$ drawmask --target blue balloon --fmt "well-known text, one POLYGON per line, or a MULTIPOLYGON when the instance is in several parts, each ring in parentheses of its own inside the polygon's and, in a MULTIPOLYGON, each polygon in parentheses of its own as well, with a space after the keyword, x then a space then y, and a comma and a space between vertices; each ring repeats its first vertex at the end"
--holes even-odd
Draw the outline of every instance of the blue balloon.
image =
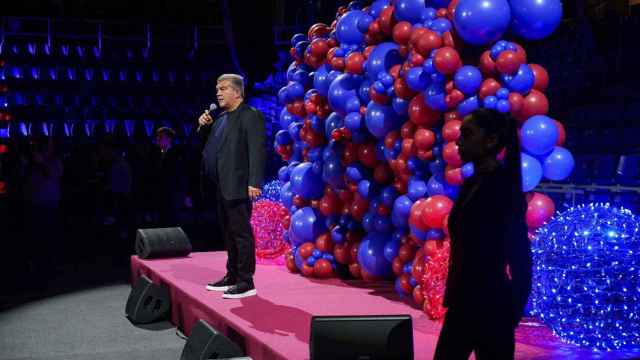
POLYGON ((429 229, 426 235, 428 240, 443 240, 445 237, 444 231, 440 229, 429 229))
POLYGON ((462 166, 462 172, 463 178, 467 178, 471 177, 474 173, 474 164, 471 162, 467 163, 462 166))
POLYGON ((398 196, 398 194, 394 187, 390 186, 386 186, 382 191, 380 195, 380 200, 384 205, 388 207, 392 207, 393 206, 395 201, 398 196))
POLYGON ((280 113, 279 120, 279 122, 281 129, 288 129, 289 125, 299 119, 299 118, 292 114, 287 111, 286 107, 285 106, 280 113))
POLYGON ((485 98, 483 101, 483 107, 489 109, 495 109, 497 105, 498 99, 496 96, 491 95, 486 97, 485 98))
POLYGON ((292 190, 291 189, 291 184, 290 182, 286 182, 280 190, 280 196, 284 206, 289 209, 293 204, 293 198, 294 194, 292 190))
POLYGON ((543 163, 543 175, 548 179, 556 181, 566 179, 571 173, 575 164, 574 159, 570 151, 562 147, 556 146, 551 153, 546 158, 543 163))
POLYGON ((506 113, 510 111, 511 104, 507 101, 509 100, 502 99, 498 101, 495 107, 497 111, 501 112, 502 113, 506 113))
POLYGON ((319 68, 315 70, 313 80, 313 86, 321 95, 326 97, 328 93, 329 88, 331 84, 331 79, 329 75, 331 68, 328 64, 322 64, 319 68))
POLYGON ((297 33, 292 36, 291 43, 291 47, 294 47, 300 42, 308 40, 307 35, 301 33, 297 33))
POLYGON ((471 113, 477 109, 479 108, 479 101, 477 96, 473 96, 466 99, 461 103, 458 105, 457 110, 459 114, 463 117, 471 113))
POLYGON ((387 233, 393 230, 393 226, 391 221, 388 217, 384 216, 376 215, 374 218, 374 227, 375 231, 383 233, 387 233))
POLYGON ((317 259, 322 257, 322 252, 320 250, 316 249, 314 249, 312 253, 312 256, 317 259))
POLYGON ((429 107, 435 110, 440 111, 446 111, 448 107, 445 100, 444 86, 440 83, 436 83, 429 85, 423 94, 426 102, 429 107))
POLYGON ((368 233, 373 231, 374 230, 375 222, 375 215, 371 213, 368 213, 364 215, 362 222, 362 226, 364 230, 368 233))
POLYGON ((346 171, 346 175, 348 179, 354 182, 359 182, 369 176, 369 171, 362 165, 358 163, 354 163, 350 165, 348 165, 346 171))
MULTIPOLYGON (((289 181, 289 173, 287 167, 288 166, 282 166, 278 171, 278 179, 283 183, 285 183, 289 181)), ((282 191, 282 188, 279 190, 282 191)))
POLYGON ((415 202, 416 201, 421 198, 425 197, 427 193, 427 185, 424 181, 420 180, 411 180, 408 185, 408 192, 407 194, 411 201, 415 202))
POLYGON ((392 275, 391 263, 384 256, 384 250, 387 242, 389 242, 389 234, 373 232, 367 235, 362 241, 358 250, 358 262, 364 271, 374 276, 385 277, 392 275))
POLYGON ((293 141, 288 131, 286 130, 280 130, 276 133, 275 138, 275 140, 278 145, 287 145, 292 143, 293 141))
POLYGON ((374 20, 374 18, 368 14, 366 14, 360 18, 357 23, 358 30, 362 33, 365 34, 367 33, 370 25, 374 20))
POLYGON ((373 18, 377 18, 380 14, 384 8, 388 7, 390 3, 390 0, 376 0, 370 5, 369 10, 369 15, 373 17, 373 18))
POLYGON ((498 89, 495 96, 499 99, 504 99, 504 100, 508 99, 510 92, 508 88, 501 87, 503 88, 498 89))
POLYGON ((417 228, 414 226, 410 226, 410 231, 413 236, 416 240, 420 242, 419 246, 422 246, 427 239, 427 231, 421 230, 417 228))
POLYGON ((366 179, 362 179, 358 184, 357 188, 358 192, 363 198, 371 200, 374 197, 378 194, 379 190, 374 182, 366 179))
POLYGON ((410 214, 411 208, 414 202, 406 195, 402 195, 397 198, 394 203, 392 211, 392 214, 396 214, 401 217, 408 218, 410 214))
POLYGON ((413 67, 405 74, 405 78, 406 82, 410 89, 415 90, 413 91, 419 92, 424 91, 430 83, 430 74, 426 72, 423 67, 413 67))
POLYGON ((318 259, 316 258, 317 257, 311 256, 307 258, 306 262, 309 266, 313 267, 318 259))
POLYGON ((378 44, 370 54, 365 64, 365 73, 372 82, 378 80, 378 74, 382 72, 387 72, 393 66, 397 64, 401 64, 403 60, 399 53, 398 45, 392 42, 387 42, 378 44))
POLYGON ((343 244, 346 240, 346 236, 345 238, 346 233, 346 229, 338 225, 338 226, 334 227, 332 231, 331 232, 331 237, 334 243, 339 244, 343 244))
POLYGON ((344 170, 341 161, 338 159, 333 159, 324 162, 323 167, 322 174, 322 178, 325 182, 329 184, 334 188, 341 188, 344 186, 343 173, 344 170))
POLYGON ((358 29, 358 23, 363 17, 368 16, 363 11, 357 10, 353 10, 347 12, 341 16, 336 25, 336 37, 340 44, 351 45, 361 45, 364 41, 364 33, 358 29))
POLYGON ((559 132, 554 120, 544 115, 535 115, 525 121, 521 129, 521 140, 523 148, 529 153, 536 155, 541 155, 546 154, 553 150, 559 136, 559 132))
POLYGON ((480 87, 482 80, 482 75, 480 71, 477 67, 473 66, 466 65, 457 70, 454 76, 454 83, 456 88, 466 95, 471 95, 476 93, 480 87))
POLYGON ((443 175, 445 170, 446 164, 443 159, 437 158, 429 163, 429 168, 432 174, 438 174, 443 175))
POLYGON ((523 191, 528 192, 534 189, 539 183, 541 179, 543 174, 543 170, 541 165, 539 161, 535 158, 522 152, 521 157, 522 183, 523 191))
POLYGON ((441 34, 446 32, 450 30, 452 26, 451 22, 445 18, 439 18, 435 20, 434 20, 430 26, 428 27, 432 30, 441 34))
POLYGON ((370 100, 369 92, 371 84, 372 83, 368 80, 364 80, 361 84, 358 90, 358 94, 359 98, 361 101, 361 103, 366 103, 368 104, 371 99, 370 100))
POLYGON ((324 188, 322 178, 319 173, 313 170, 313 164, 309 162, 305 162, 295 167, 291 174, 291 179, 292 189, 294 193, 299 195, 306 199, 318 199, 323 196, 324 188))
POLYGON ((306 242, 310 242, 315 241, 316 237, 326 230, 325 218, 316 210, 310 207, 305 207, 296 211, 291 217, 291 225, 292 235, 291 239, 294 245, 298 246, 306 242))
POLYGON ((348 114, 347 114, 344 121, 344 125, 352 132, 357 131, 362 129, 363 127, 364 121, 363 123, 362 115, 358 112, 352 112, 348 114))
POLYGON ((302 127, 302 124, 298 122, 294 122, 290 123, 287 129, 292 139, 296 141, 300 141, 300 131, 302 127))
POLYGON ((327 138, 331 138, 331 133, 332 135, 333 130, 340 128, 344 125, 342 117, 333 111, 326 119, 325 122, 325 135, 327 138))
POLYGON ((329 87, 328 96, 329 104, 334 111, 340 115, 343 116, 350 112, 359 111, 360 103, 356 89, 358 89, 362 79, 360 76, 349 74, 343 74, 334 79, 329 87))
POLYGON ((365 123, 370 133, 379 139, 383 138, 389 132, 396 129, 400 126, 398 119, 393 109, 389 106, 378 104, 372 101, 367 106, 365 117, 365 123))
POLYGON ((434 175, 427 181, 427 194, 430 196, 440 195, 444 195, 452 199, 456 199, 459 191, 459 187, 448 184, 445 180, 441 178, 441 175, 434 175))
POLYGON ((294 252, 294 260, 297 268, 300 270, 303 268, 304 260, 300 254, 300 249, 298 246, 294 252))
POLYGON ((525 64, 521 64, 516 74, 512 76, 510 75, 503 75, 502 79, 508 88, 513 91, 526 95, 533 87, 535 80, 533 71, 529 65, 525 64))
POLYGON ((393 261, 396 256, 397 258, 399 248, 401 244, 399 240, 394 239, 386 243, 384 247, 384 257, 388 262, 392 262, 393 261))
POLYGON ((464 41, 473 45, 483 45, 488 44, 499 39, 508 28, 511 18, 511 11, 507 0, 460 0, 456 8, 454 19, 454 25, 458 34, 464 41))
POLYGON ((409 113, 408 112, 409 101, 406 100, 398 97, 393 97, 392 100, 392 107, 395 112, 399 115, 401 116, 405 116, 409 113))
POLYGON ((304 88, 309 86, 310 85, 309 80, 310 80, 309 73, 308 71, 301 69, 299 69, 293 73, 292 79, 295 84, 298 84, 304 88))
POLYGON ((422 21, 422 17, 426 11, 425 4, 425 0, 397 0, 395 4, 395 10, 394 14, 395 18, 399 21, 406 21, 414 24, 422 21))
POLYGON ((403 267, 403 272, 407 274, 411 274, 412 270, 412 266, 411 262, 407 262, 403 267))
POLYGON ((553 33, 558 26, 562 17, 562 5, 560 0, 510 0, 511 12, 513 20, 511 28, 514 33, 528 40, 538 40, 544 38, 553 33))

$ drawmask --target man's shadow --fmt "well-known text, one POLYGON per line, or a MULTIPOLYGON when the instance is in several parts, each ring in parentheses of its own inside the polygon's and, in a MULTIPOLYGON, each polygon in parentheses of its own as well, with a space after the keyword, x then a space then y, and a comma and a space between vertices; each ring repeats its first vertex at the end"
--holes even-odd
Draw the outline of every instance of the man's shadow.
POLYGON ((231 309, 232 313, 245 320, 250 323, 253 328, 261 332, 283 336, 289 336, 293 334, 297 339, 305 343, 309 341, 311 314, 303 310, 297 308, 276 304, 266 299, 259 296, 253 296, 241 299, 241 305, 231 309))

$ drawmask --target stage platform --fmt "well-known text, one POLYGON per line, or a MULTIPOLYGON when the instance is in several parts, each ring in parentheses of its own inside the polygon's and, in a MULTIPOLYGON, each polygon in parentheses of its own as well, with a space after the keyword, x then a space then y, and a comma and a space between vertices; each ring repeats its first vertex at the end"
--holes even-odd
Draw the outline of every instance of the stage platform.
MULTIPOLYGON (((135 256, 131 257, 132 283, 143 273, 154 281, 169 286, 172 302, 171 321, 188 336, 196 320, 203 319, 243 347, 252 359, 286 359, 290 360, 309 359, 309 328, 312 315, 345 315, 410 314, 413 320, 415 359, 432 359, 441 324, 428 318, 422 311, 403 301, 394 291, 391 283, 372 284, 361 281, 348 281, 336 279, 321 280, 305 278, 300 275, 289 273, 284 266, 272 265, 257 265, 255 280, 258 295, 238 300, 222 299, 221 293, 204 290, 206 284, 223 276, 225 272, 226 252, 221 252, 193 253, 185 258, 142 260, 135 256)), ((623 359, 638 358, 639 354, 599 353, 562 343, 545 327, 537 323, 522 323, 517 332, 516 359, 623 359)))

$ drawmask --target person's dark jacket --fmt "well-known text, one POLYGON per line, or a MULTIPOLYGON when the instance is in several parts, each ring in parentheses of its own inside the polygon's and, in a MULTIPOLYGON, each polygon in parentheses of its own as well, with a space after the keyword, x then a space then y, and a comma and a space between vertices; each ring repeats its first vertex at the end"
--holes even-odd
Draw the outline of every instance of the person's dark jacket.
POLYGON ((523 314, 531 288, 532 266, 531 252, 525 219, 527 205, 525 195, 519 191, 508 191, 514 187, 504 169, 500 168, 491 173, 479 176, 475 175, 466 181, 452 210, 449 219, 449 228, 451 240, 451 250, 444 302, 445 307, 457 307, 474 312, 497 313, 511 316, 516 325, 523 314))
MULTIPOLYGON (((265 131, 264 118, 261 112, 243 102, 237 109, 229 113, 217 152, 217 179, 211 179, 218 182, 223 197, 227 200, 244 199, 248 198, 248 186, 262 188, 264 180, 265 162, 265 131)), ((206 152, 203 152, 203 176, 210 176, 215 173, 211 168, 215 162, 206 158, 206 152)), ((201 134, 211 140, 208 135, 216 125, 216 122, 202 129, 201 134)))

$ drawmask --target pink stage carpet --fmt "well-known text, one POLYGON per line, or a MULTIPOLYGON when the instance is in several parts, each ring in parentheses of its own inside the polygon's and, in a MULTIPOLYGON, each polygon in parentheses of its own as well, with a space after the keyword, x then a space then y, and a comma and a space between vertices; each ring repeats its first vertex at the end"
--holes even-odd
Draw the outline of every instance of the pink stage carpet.
MULTIPOLYGON (((167 285, 170 289, 172 305, 171 321, 189 336, 192 327, 198 319, 203 319, 241 345, 254 360, 269 359, 309 359, 309 328, 312 315, 343 315, 410 314, 413 319, 415 359, 432 359, 440 327, 440 323, 429 320, 423 312, 402 301, 394 291, 391 283, 371 284, 360 281, 326 280, 316 280, 289 273, 283 266, 258 264, 255 279, 258 295, 240 300, 221 299, 221 293, 205 291, 205 285, 209 282, 221 278, 225 272, 226 252, 209 252, 205 253, 193 253, 187 258, 144 260, 132 256, 132 282, 136 281, 141 274, 145 274, 155 282, 167 285)), ((536 323, 520 324, 517 335, 516 359, 607 359, 634 358, 633 354, 611 353, 598 353, 561 343, 547 328, 536 323)))

